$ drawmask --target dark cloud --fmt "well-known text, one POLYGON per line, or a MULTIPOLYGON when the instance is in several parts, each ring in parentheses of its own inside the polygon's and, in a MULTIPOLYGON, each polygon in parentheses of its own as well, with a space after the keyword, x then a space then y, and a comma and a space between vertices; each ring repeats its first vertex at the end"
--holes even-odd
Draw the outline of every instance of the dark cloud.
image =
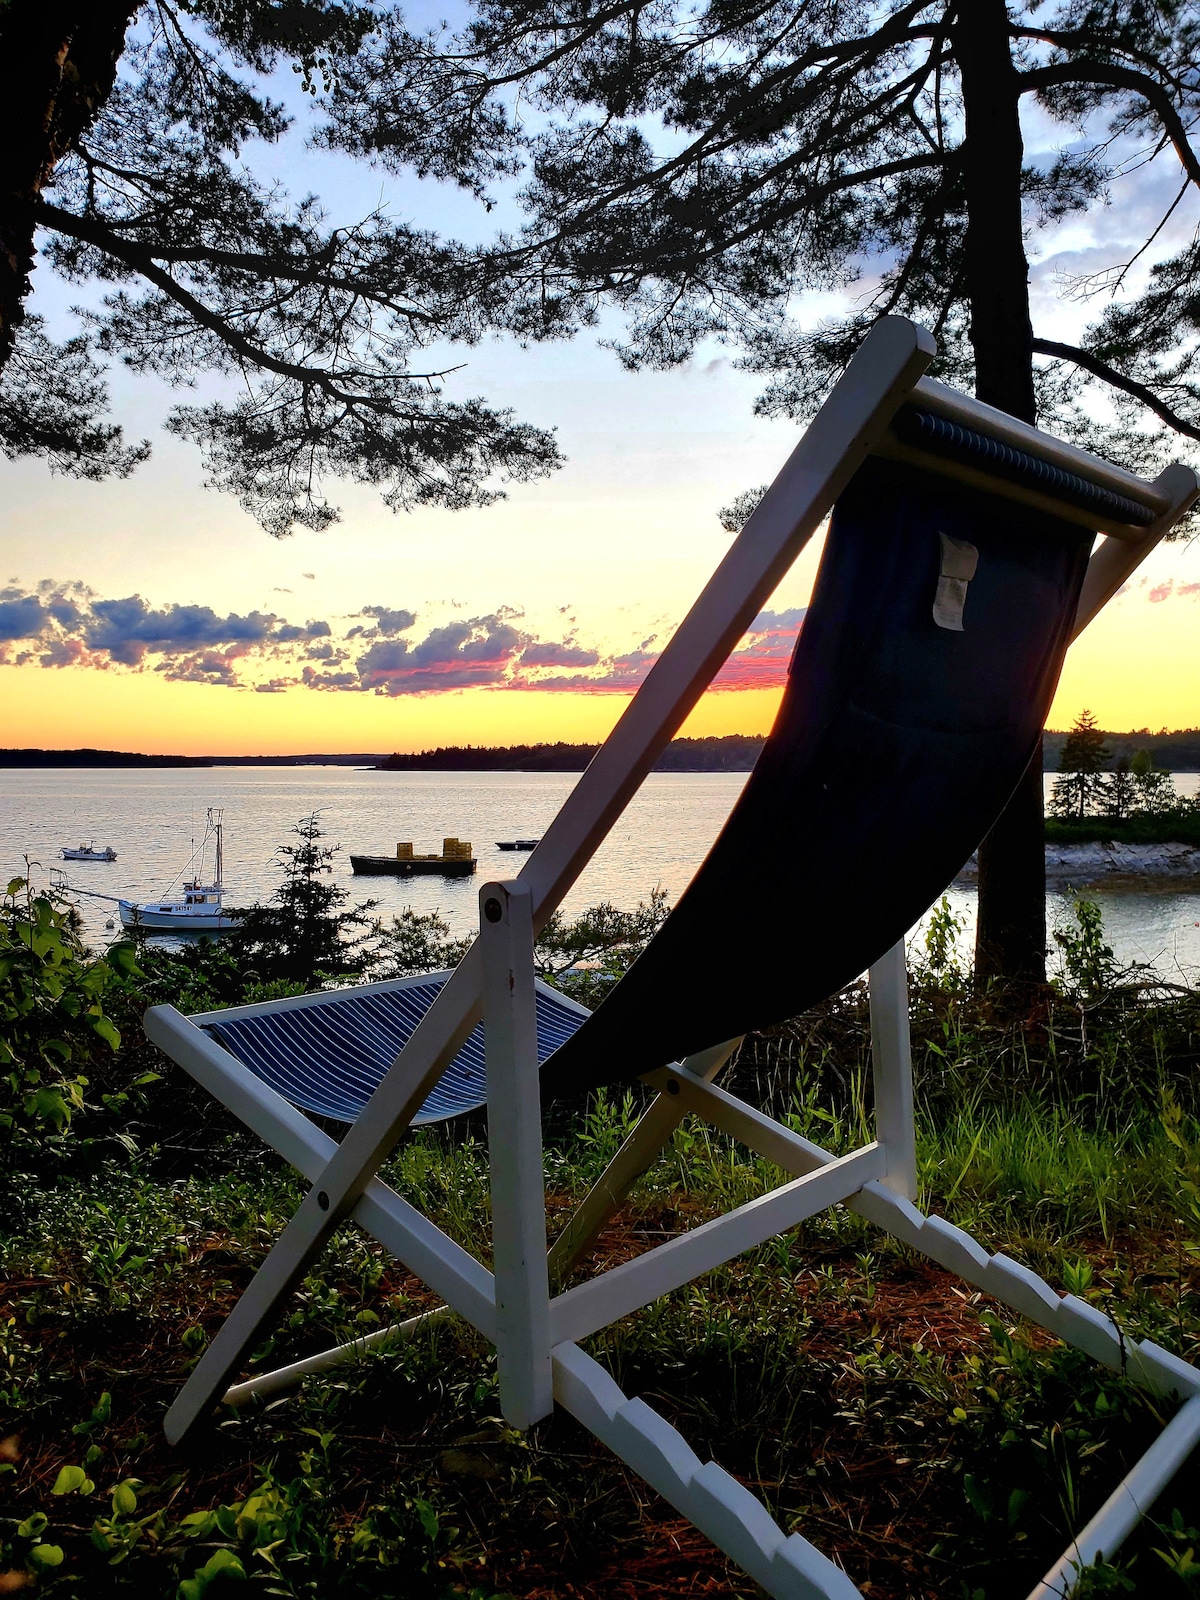
POLYGON ((163 674, 168 681, 189 682, 221 687, 241 687, 236 664, 241 658, 241 653, 233 651, 222 652, 206 650, 160 663, 155 670, 163 674))
POLYGON ((11 641, 36 637, 44 628, 47 618, 47 612, 36 595, 30 595, 8 598, 12 591, 5 590, 6 598, 0 599, 0 640, 11 641))
POLYGON ((523 688, 596 694, 631 693, 639 687, 657 658, 657 654, 638 649, 609 659, 604 663, 605 671, 595 675, 576 674, 565 676, 554 676, 527 680, 523 688))
POLYGON ((302 682, 307 687, 320 690, 340 690, 345 691, 362 690, 364 686, 357 672, 353 671, 339 672, 319 672, 311 666, 305 666, 302 671, 302 682))
POLYGON ((131 666, 140 665, 147 652, 168 653, 230 643, 262 644, 276 632, 277 617, 273 614, 253 612, 243 616, 231 613, 222 618, 211 607, 176 603, 158 610, 152 607, 137 594, 119 600, 92 600, 89 617, 84 619, 82 629, 83 642, 93 651, 106 651, 114 661, 131 666))
POLYGON ((756 617, 747 631, 749 635, 787 631, 794 636, 798 631, 806 613, 807 607, 797 607, 781 611, 763 610, 756 617))
POLYGON ((377 605, 368 605, 363 608, 359 615, 375 619, 375 630, 382 636, 391 637, 407 631, 413 627, 416 621, 415 613, 405 609, 393 609, 377 605))
POLYGON ((93 656, 78 638, 66 637, 57 637, 50 640, 44 649, 36 654, 39 665, 46 668, 63 668, 79 666, 92 666, 103 670, 110 665, 106 658, 93 656))
MULTIPOLYGON (((315 617, 297 625, 272 612, 222 613, 190 602, 155 606, 139 595, 104 600, 82 585, 45 582, 31 589, 0 588, 0 643, 18 646, 0 660, 49 668, 152 670, 169 680, 277 694, 297 685, 325 692, 370 692, 388 697, 435 694, 472 688, 629 695, 639 687, 659 656, 656 631, 627 652, 608 655, 578 641, 572 615, 561 638, 544 638, 521 625, 523 612, 508 605, 484 615, 456 618, 413 638, 418 615, 409 609, 374 603, 353 614, 359 621, 336 635, 329 622, 315 617)), ((762 611, 713 683, 718 691, 776 686, 782 683, 804 610, 762 611)), ((1167 586, 1153 599, 1192 592, 1196 585, 1167 586)))
POLYGON ((521 654, 521 669, 540 667, 585 667, 597 665, 601 659, 597 651, 581 647, 569 641, 561 643, 535 639, 528 644, 521 654))
POLYGON ((291 643, 296 641, 330 637, 332 631, 328 622, 321 620, 310 620, 305 626, 291 625, 283 625, 272 635, 277 643, 291 643))
POLYGON ((13 658, 13 664, 36 663, 47 668, 88 667, 102 669, 114 666, 136 670, 154 670, 173 680, 241 687, 241 664, 251 655, 263 658, 332 637, 329 622, 312 618, 304 626, 292 625, 272 612, 220 613, 205 605, 177 603, 156 607, 137 594, 116 599, 102 599, 80 582, 56 584, 46 579, 31 590, 0 589, 0 641, 27 640, 27 647, 13 658))
POLYGON ((416 645, 401 639, 380 639, 359 656, 356 663, 364 687, 386 695, 421 694, 472 687, 498 686, 506 682, 529 639, 497 614, 453 622, 433 630, 416 645))

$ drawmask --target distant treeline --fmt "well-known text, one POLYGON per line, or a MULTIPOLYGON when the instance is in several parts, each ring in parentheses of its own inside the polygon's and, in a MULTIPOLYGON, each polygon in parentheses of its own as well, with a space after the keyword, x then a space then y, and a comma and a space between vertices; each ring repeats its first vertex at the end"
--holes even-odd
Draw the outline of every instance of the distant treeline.
POLYGON ((203 756, 158 755, 84 748, 76 750, 18 749, 0 749, 0 768, 144 768, 236 766, 295 767, 309 765, 325 765, 374 767, 383 759, 379 753, 341 754, 203 756))
POLYGON ((21 749, 0 749, 0 766, 11 768, 129 768, 202 767, 211 765, 210 759, 172 755, 157 755, 83 748, 72 750, 21 749))
MULTIPOLYGON (((381 771, 583 771, 599 745, 559 742, 492 747, 450 746, 410 754, 396 753, 378 763, 381 771)), ((721 737, 675 739, 655 764, 656 771, 749 771, 764 743, 763 735, 730 735, 721 737)), ((1114 760, 1148 749, 1156 767, 1173 771, 1200 771, 1200 729, 1152 734, 1147 730, 1104 734, 1114 760)), ((1057 771, 1065 732, 1048 731, 1045 736, 1044 765, 1046 771, 1057 771)))
MULTIPOLYGON (((397 771, 546 771, 581 772, 598 750, 599 745, 559 742, 497 747, 452 746, 413 754, 394 754, 380 763, 380 770, 397 771)), ((675 739, 659 759, 654 770, 689 772, 726 771, 749 771, 764 743, 764 735, 731 735, 720 737, 675 739)))
MULTIPOLYGON (((1146 729, 1127 732, 1104 732, 1104 742, 1111 754, 1113 763, 1122 758, 1131 759, 1138 750, 1145 750, 1150 754, 1155 767, 1165 771, 1182 772, 1200 772, 1200 729, 1192 729, 1153 733, 1146 729)), ((1048 771, 1058 771, 1061 750, 1067 736, 1065 732, 1047 731, 1044 737, 1044 768, 1048 771)))
MULTIPOLYGON (((599 745, 559 742, 492 747, 452 746, 412 754, 344 753, 246 756, 208 756, 158 755, 106 750, 0 749, 0 768, 133 768, 331 765, 369 767, 393 771, 583 771, 599 745)), ((729 735, 720 737, 675 739, 659 759, 654 770, 688 772, 750 770, 764 742, 763 735, 729 735)), ((1104 738, 1114 760, 1148 750, 1157 768, 1178 772, 1200 771, 1200 728, 1170 732, 1106 732, 1104 738)), ((1044 769, 1057 772, 1065 732, 1046 731, 1044 747, 1044 769)))

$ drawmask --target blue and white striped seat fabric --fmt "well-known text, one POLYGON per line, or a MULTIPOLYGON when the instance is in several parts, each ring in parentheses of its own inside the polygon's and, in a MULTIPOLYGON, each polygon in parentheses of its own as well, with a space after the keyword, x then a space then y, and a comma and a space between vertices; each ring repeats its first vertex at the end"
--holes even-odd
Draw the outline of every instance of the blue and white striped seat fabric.
MULTIPOLYGON (((393 1060, 430 1007, 449 974, 443 973, 205 1013, 190 1018, 260 1079, 300 1109, 345 1122, 356 1120, 393 1060)), ((483 1105, 487 1099, 483 1024, 479 1024, 413 1119, 413 1126, 443 1120, 483 1105)), ((588 1016, 586 1009, 539 981, 535 987, 539 1063, 569 1038, 588 1016)))

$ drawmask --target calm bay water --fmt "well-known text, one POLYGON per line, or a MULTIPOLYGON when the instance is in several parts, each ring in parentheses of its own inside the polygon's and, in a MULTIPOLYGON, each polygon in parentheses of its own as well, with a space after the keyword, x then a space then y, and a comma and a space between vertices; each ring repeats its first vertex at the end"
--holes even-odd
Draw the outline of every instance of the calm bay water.
MULTIPOLYGON (((476 925, 478 886, 489 877, 512 877, 526 858, 498 850, 495 840, 540 836, 577 780, 574 774, 476 773, 384 773, 335 767, 236 769, 5 770, 0 775, 0 867, 8 877, 24 872, 24 856, 40 864, 34 877, 43 881, 56 861, 74 883, 114 895, 148 899, 160 895, 180 876, 204 830, 205 807, 223 807, 226 827, 225 876, 231 906, 269 897, 279 878, 272 853, 300 817, 318 810, 330 844, 342 844, 334 873, 356 899, 377 898, 383 915, 411 906, 418 911, 438 910, 458 934, 476 925), (465 880, 356 878, 350 873, 349 851, 391 855, 398 840, 411 840, 417 852, 438 850, 447 834, 473 841, 480 875, 465 880), (118 851, 115 864, 61 863, 60 848, 86 840, 118 851)), ((651 774, 564 903, 569 913, 605 899, 628 909, 661 884, 673 901, 682 892, 742 789, 745 774, 651 774)), ((1109 941, 1122 959, 1149 961, 1166 977, 1200 975, 1200 893, 1100 891, 1109 941)), ((116 910, 106 902, 81 896, 78 901, 90 942, 106 941, 105 922, 116 910)), ((975 891, 955 888, 950 899, 973 931, 975 891)), ((1047 897, 1051 926, 1070 917, 1065 896, 1047 897)), ((1196 774, 1176 780, 1185 793, 1196 790, 1196 774)))

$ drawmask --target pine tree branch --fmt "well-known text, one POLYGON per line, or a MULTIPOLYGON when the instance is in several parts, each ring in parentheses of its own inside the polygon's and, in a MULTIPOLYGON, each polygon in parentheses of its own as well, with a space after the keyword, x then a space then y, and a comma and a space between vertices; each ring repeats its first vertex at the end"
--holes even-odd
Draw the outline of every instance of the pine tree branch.
POLYGON ((1035 337, 1033 341, 1034 353, 1069 361, 1115 388, 1138 400, 1154 413, 1174 431, 1200 442, 1200 426, 1189 422, 1159 397, 1146 385, 1126 376, 1087 350, 1060 342, 1035 337))
POLYGON ((1056 63, 1017 74, 1021 93, 1037 92, 1043 89, 1073 84, 1123 89, 1141 97, 1158 118, 1180 161, 1192 182, 1200 186, 1200 157, 1192 147, 1186 124, 1163 83, 1147 73, 1101 61, 1078 60, 1056 63))
POLYGON ((1113 40, 1091 29, 1060 30, 1049 27, 1043 28, 1013 26, 1010 31, 1013 38, 1045 43, 1059 50, 1083 53, 1116 49, 1119 53, 1141 63, 1151 74, 1156 73, 1166 77, 1175 90, 1183 91, 1185 84, 1178 74, 1167 73, 1161 60, 1148 51, 1137 49, 1126 35, 1114 46, 1113 40))
MULTIPOLYGON (((533 242, 493 254, 493 259, 522 259, 561 243, 607 212, 615 203, 647 190, 659 191, 688 169, 735 149, 745 140, 745 128, 737 123, 743 109, 731 105, 684 148, 655 168, 635 174, 580 208, 563 227, 555 228, 533 242)), ((854 62, 856 72, 865 72, 892 49, 909 42, 926 41, 937 44, 944 38, 944 26, 909 29, 903 25, 909 16, 923 10, 923 0, 915 0, 873 34, 808 52, 754 85, 756 96, 780 91, 804 72, 821 65, 828 71, 854 62)), ((914 95, 941 61, 935 51, 920 67, 898 82, 890 83, 865 104, 854 107, 855 123, 908 90, 914 95)), ((798 151, 757 176, 753 184, 743 185, 736 199, 743 204, 749 195, 810 159, 810 151, 798 151)), ((820 194, 831 195, 906 168, 899 162, 892 162, 820 187, 820 194)), ((828 93, 828 83, 820 77, 788 106, 793 119, 802 111, 805 99, 828 93)), ((916 164, 937 165, 936 157, 916 164)))
MULTIPOLYGON (((339 374, 330 369, 290 361, 276 355, 241 332, 172 277, 155 259, 159 252, 129 241, 93 219, 84 219, 41 202, 38 207, 38 222, 88 242, 138 273, 181 308, 200 325, 216 335, 237 358, 251 366, 320 390, 332 399, 353 406, 363 405, 375 410, 392 408, 391 402, 379 396, 349 391, 342 383, 355 378, 381 379, 386 374, 347 370, 339 374)), ((403 373, 404 381, 440 381, 457 367, 424 373, 403 373)), ((354 290, 365 298, 376 299, 357 285, 354 290)))
POLYGON ((331 270, 326 255, 274 255, 209 245, 188 246, 171 244, 165 239, 156 240, 152 248, 139 246, 110 224, 95 217, 83 217, 42 200, 37 205, 37 224, 124 259, 117 246, 132 251, 142 250, 159 263, 231 268, 249 274, 261 282, 277 280, 302 286, 319 286, 355 294, 407 321, 434 328, 437 318, 410 303, 402 303, 390 297, 383 289, 331 270))

